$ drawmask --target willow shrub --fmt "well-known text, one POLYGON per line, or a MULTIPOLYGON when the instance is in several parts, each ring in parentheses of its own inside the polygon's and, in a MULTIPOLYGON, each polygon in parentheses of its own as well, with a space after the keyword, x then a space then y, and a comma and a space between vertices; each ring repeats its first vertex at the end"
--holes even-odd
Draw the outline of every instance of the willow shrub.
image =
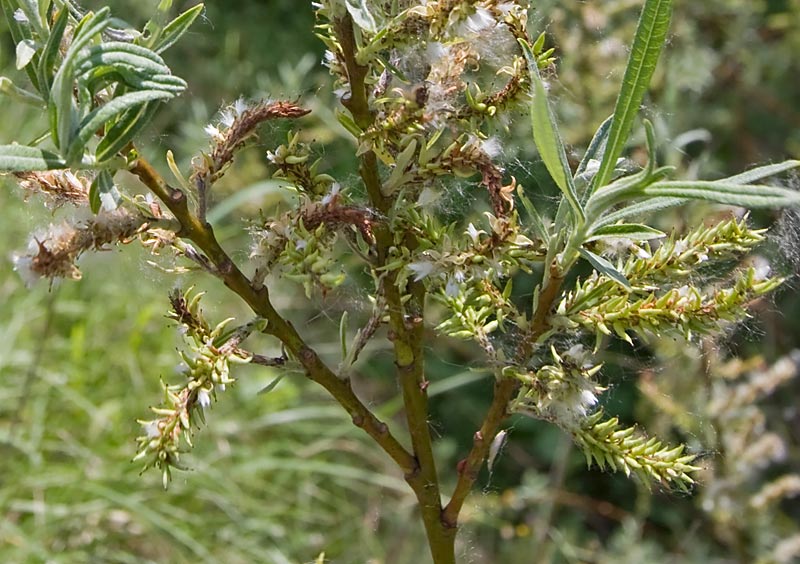
POLYGON ((645 0, 613 114, 600 125, 586 153, 577 157, 565 148, 548 94, 549 69, 554 60, 544 35, 529 36, 526 1, 324 1, 316 3, 317 27, 341 106, 333 111, 352 138, 358 180, 334 178, 321 169, 317 148, 299 132, 308 110, 289 100, 240 101, 222 111, 219 122, 207 126, 211 146, 182 171, 167 151, 168 179, 141 155, 138 136, 161 106, 182 95, 186 81, 172 74, 161 54, 178 41, 202 11, 200 4, 170 20, 166 0, 142 31, 130 29, 105 8, 89 13, 66 1, 2 0, 16 46, 17 68, 28 76, 26 86, 2 77, 2 90, 14 103, 35 105, 49 116, 47 131, 20 133, 26 144, 0 145, 0 168, 52 204, 75 207, 73 219, 32 236, 29 248, 13 256, 15 268, 26 281, 81 278, 76 261, 86 252, 138 240, 155 254, 174 253, 184 264, 217 279, 250 306, 252 319, 208 321, 199 307, 202 291, 172 290, 170 315, 185 336, 181 382, 164 384, 164 400, 142 424, 137 461, 162 472, 165 487, 202 424, 204 411, 236 380, 236 365, 248 363, 301 372, 324 388, 395 463, 416 496, 434 562, 454 562, 459 514, 485 463, 492 464, 507 434, 502 425, 515 412, 550 422, 571 436, 590 464, 681 491, 692 487, 697 456, 620 423, 600 410, 597 352, 612 338, 626 341, 713 334, 746 316, 748 303, 782 284, 765 264, 741 260, 765 238, 743 214, 674 235, 646 225, 648 214, 700 200, 741 208, 787 207, 800 203, 797 192, 761 182, 800 165, 797 161, 766 165, 718 181, 675 180, 672 168, 657 164, 655 129, 644 119, 649 159, 638 166, 623 155, 668 32, 672 8, 670 0, 645 0), (429 423, 425 350, 448 346, 454 339, 472 341, 482 350, 483 368, 494 375, 494 394, 472 444, 455 469, 437 469, 429 423), (261 217, 241 226, 251 239, 249 254, 240 261, 220 245, 206 216, 214 201, 214 186, 264 123, 275 119, 296 122, 293 134, 263 155, 292 198, 290 206, 262 210, 261 217), (273 304, 269 286, 279 277, 296 283, 308 298, 326 299, 353 285, 370 294, 374 310, 364 325, 350 328, 347 313, 340 320, 341 357, 327 362, 273 304), (354 391, 353 382, 370 376, 359 371, 359 353, 375 338, 390 340, 407 424, 407 438, 380 420, 354 391), (505 129, 522 108, 529 110, 534 145, 561 198, 554 208, 539 190, 522 185, 505 173, 498 157, 505 129), (444 214, 438 203, 452 190, 481 190, 487 207, 484 213, 444 214), (247 346, 252 334, 263 333, 280 344, 281 355, 269 357, 247 346), (117 182, 123 170, 135 176, 146 193, 126 190, 117 182), (534 280, 533 295, 514 295, 511 280, 534 280), (440 484, 456 482, 452 492, 443 492, 440 484))

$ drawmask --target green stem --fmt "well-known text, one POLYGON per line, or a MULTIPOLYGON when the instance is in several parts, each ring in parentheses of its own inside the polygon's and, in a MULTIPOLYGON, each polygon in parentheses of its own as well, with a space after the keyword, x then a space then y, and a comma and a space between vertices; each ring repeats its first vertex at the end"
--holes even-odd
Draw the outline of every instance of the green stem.
MULTIPOLYGON (((394 348, 395 360, 413 452, 417 465, 414 472, 406 473, 405 478, 417 497, 433 560, 437 564, 455 564, 455 531, 443 521, 440 489, 428 420, 429 413, 424 361, 424 311, 426 291, 423 283, 409 281, 406 289, 412 298, 405 304, 396 284, 397 271, 389 271, 384 282, 384 292, 389 313, 390 335, 394 348)), ((334 22, 335 31, 340 42, 351 93, 342 101, 358 126, 365 130, 373 123, 374 117, 369 107, 366 78, 369 69, 357 62, 353 22, 348 14, 334 22)), ((389 214, 393 202, 383 194, 376 155, 371 150, 361 156, 359 172, 372 205, 384 214, 389 214)), ((375 233, 378 262, 382 266, 388 262, 390 249, 395 243, 395 235, 387 225, 381 225, 375 233)), ((414 236, 406 235, 402 244, 411 251, 418 245, 414 236)))
MULTIPOLYGON (((466 458, 458 463, 458 480, 450 500, 443 510, 442 518, 446 525, 454 530, 458 528, 458 517, 465 501, 478 477, 489 451, 493 439, 499 430, 501 424, 509 416, 508 407, 519 388, 519 381, 512 378, 505 378, 496 373, 493 400, 480 428, 473 436, 473 445, 466 458)), ((517 354, 518 360, 524 362, 530 355, 536 340, 547 331, 551 311, 556 299, 559 295, 563 278, 554 270, 540 295, 539 301, 530 329, 517 354)))

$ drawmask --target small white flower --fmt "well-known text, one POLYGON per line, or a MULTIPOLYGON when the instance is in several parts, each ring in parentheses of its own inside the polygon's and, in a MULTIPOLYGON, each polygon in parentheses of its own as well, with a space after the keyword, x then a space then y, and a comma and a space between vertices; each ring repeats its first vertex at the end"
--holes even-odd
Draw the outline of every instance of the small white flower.
POLYGON ((224 110, 221 114, 220 120, 221 124, 227 128, 230 128, 233 124, 235 120, 235 116, 233 110, 229 108, 229 109, 224 110))
POLYGON ((480 144, 481 149, 490 157, 494 159, 500 155, 502 151, 502 145, 497 137, 492 137, 481 141, 480 144))
POLYGON ((408 267, 415 275, 414 281, 417 282, 423 279, 432 273, 434 269, 434 263, 427 261, 419 261, 414 263, 410 263, 408 267))
POLYGON ((101 194, 100 193, 101 209, 106 212, 112 212, 117 209, 117 200, 112 192, 105 192, 101 194))
POLYGON ((479 240, 480 234, 485 234, 485 231, 477 229, 474 224, 470 222, 466 231, 466 232, 470 237, 475 245, 479 240))
POLYGON ((755 256, 752 261, 752 266, 754 270, 754 281, 763 281, 769 278, 771 274, 771 268, 769 262, 764 258, 760 256, 755 256))
POLYGON ((588 390, 582 390, 580 393, 580 400, 582 405, 588 407, 594 406, 598 403, 598 399, 592 391, 588 390))
POLYGON ((474 33, 479 33, 485 29, 497 24, 496 23, 490 12, 485 8, 477 8, 474 14, 467 17, 466 21, 467 29, 474 33))
POLYGON ((322 205, 326 206, 332 202, 333 202, 340 192, 341 187, 339 183, 333 183, 329 193, 325 195, 321 201, 322 205))
POLYGON ((631 248, 635 252, 636 256, 642 259, 646 260, 652 258, 652 254, 646 249, 637 245, 632 245, 631 248))
POLYGON ((20 276, 27 287, 30 287, 40 279, 39 275, 34 272, 32 268, 32 256, 22 255, 15 253, 11 257, 13 264, 13 268, 20 276))
POLYGON ((204 132, 208 135, 213 139, 217 139, 221 137, 221 133, 217 127, 213 125, 209 124, 204 127, 204 132))
POLYGON ((303 250, 307 248, 308 242, 304 239, 300 239, 295 242, 295 248, 298 250, 303 250))
POLYGON ((151 439, 159 437, 161 433, 158 427, 158 422, 155 420, 146 423, 143 427, 145 433, 147 437, 151 439))
POLYGON ((682 254, 686 251, 688 247, 685 241, 683 240, 679 240, 675 242, 674 248, 674 252, 677 254, 682 254))
POLYGON ((13 18, 16 22, 23 23, 28 23, 29 21, 26 15, 22 9, 18 9, 14 12, 13 17, 13 18))
POLYGON ((197 403, 204 409, 208 408, 211 402, 211 398, 209 392, 203 388, 199 388, 197 395, 197 403))
POLYGON ((709 260, 708 254, 706 253, 698 253, 697 258, 697 263, 699 264, 705 262, 709 260))
POLYGON ((240 97, 234 102, 233 106, 233 110, 236 116, 240 116, 248 109, 248 105, 244 98, 240 97))

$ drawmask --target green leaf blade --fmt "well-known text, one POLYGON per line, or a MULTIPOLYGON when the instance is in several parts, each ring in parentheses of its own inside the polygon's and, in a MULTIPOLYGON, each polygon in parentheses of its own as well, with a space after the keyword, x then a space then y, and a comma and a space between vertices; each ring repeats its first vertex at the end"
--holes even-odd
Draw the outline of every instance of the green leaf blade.
POLYGON ((646 0, 640 19, 618 97, 615 106, 614 115, 603 159, 592 185, 594 190, 606 185, 612 173, 616 162, 623 150, 648 87, 664 44, 670 23, 672 8, 672 0, 646 0))
POLYGON ((19 172, 40 171, 66 168, 66 162, 59 156, 51 152, 34 147, 13 144, 15 145, 0 145, 0 171, 9 172, 19 172))
POLYGON ((608 225, 595 229, 592 233, 586 240, 586 242, 594 241, 603 239, 622 238, 638 241, 644 241, 666 237, 665 233, 659 230, 643 224, 616 224, 614 225, 608 225))
POLYGON ((739 184, 721 181, 663 181, 651 184, 631 195, 635 198, 640 197, 652 198, 657 197, 680 198, 705 201, 748 208, 765 208, 790 207, 800 205, 800 192, 784 188, 763 185, 739 184))
POLYGON ((165 26, 159 39, 152 47, 155 52, 160 54, 175 44, 188 30, 204 9, 204 4, 200 3, 185 11, 165 26))
POLYGON ((70 146, 67 155, 67 161, 71 162, 78 159, 85 146, 96 132, 102 128, 107 122, 131 108, 150 102, 173 97, 172 93, 163 91, 151 90, 133 92, 117 97, 88 114, 81 123, 78 132, 70 146))
POLYGON ((549 173, 570 205, 578 223, 582 223, 585 218, 583 209, 580 205, 573 180, 573 176, 568 164, 565 148, 557 126, 555 116, 548 101, 545 86, 538 69, 538 65, 529 45, 523 41, 520 41, 527 60, 533 92, 533 100, 530 106, 530 111, 535 145, 549 173))
POLYGON ((626 277, 606 259, 582 247, 579 251, 580 255, 584 258, 600 273, 615 281, 628 291, 632 291, 632 286, 626 277))

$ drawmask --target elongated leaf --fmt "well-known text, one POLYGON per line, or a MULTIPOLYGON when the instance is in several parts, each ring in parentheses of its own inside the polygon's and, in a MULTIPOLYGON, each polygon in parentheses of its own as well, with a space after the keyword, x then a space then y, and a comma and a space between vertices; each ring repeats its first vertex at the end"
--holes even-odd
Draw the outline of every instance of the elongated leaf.
POLYGON ((130 142, 151 120, 158 105, 157 103, 148 103, 139 108, 132 108, 126 111, 114 125, 106 131, 104 136, 96 148, 95 155, 97 162, 101 163, 112 158, 130 142))
POLYGON ((49 95, 51 73, 55 67, 61 43, 69 18, 69 8, 63 5, 56 15, 54 22, 50 31, 50 35, 47 42, 43 48, 39 64, 39 70, 43 80, 42 86, 47 88, 48 92, 44 93, 49 95))
POLYGON ((202 3, 196 5, 182 13, 164 27, 161 35, 152 48, 155 52, 160 53, 166 50, 175 44, 188 30, 195 20, 203 12, 204 6, 202 3))
POLYGON ((774 164, 758 167, 730 177, 716 181, 721 183, 750 184, 759 180, 780 174, 794 168, 800 167, 800 161, 796 160, 788 160, 781 163, 774 164))
POLYGON ((795 206, 800 205, 800 192, 778 187, 759 185, 730 183, 719 181, 664 181, 651 184, 631 194, 632 198, 649 197, 658 197, 681 198, 707 201, 749 208, 769 208, 795 206))
POLYGON ((137 69, 139 74, 148 75, 169 74, 170 70, 161 57, 149 49, 138 45, 122 42, 105 42, 90 48, 75 61, 75 74, 80 75, 89 71, 95 67, 103 65, 125 65, 137 69))
POLYGON ((582 257, 584 257, 597 271, 618 283, 624 288, 629 291, 633 290, 630 283, 624 275, 618 270, 606 259, 582 247, 579 251, 582 257))
POLYGON ((14 145, 0 145, 0 171, 14 172, 40 171, 66 168, 66 162, 59 156, 53 153, 32 146, 14 145))
POLYGON ((87 14, 76 29, 75 36, 53 81, 49 110, 50 110, 51 132, 54 141, 63 153, 67 153, 77 126, 78 114, 73 98, 74 63, 80 51, 102 32, 109 24, 109 9, 106 7, 93 14, 87 14))
POLYGON ((358 27, 370 33, 374 33, 378 30, 378 26, 366 0, 345 0, 346 9, 358 27))
POLYGON ((628 205, 623 208, 608 214, 599 219, 594 225, 598 228, 604 226, 614 224, 620 221, 634 217, 643 216, 661 210, 679 206, 684 204, 689 200, 682 198, 654 198, 644 201, 638 202, 628 205))
POLYGON ((590 236, 585 241, 588 242, 602 239, 619 238, 624 238, 636 241, 642 241, 656 239, 666 237, 665 233, 657 229, 641 224, 615 224, 605 226, 594 230, 590 236))
POLYGON ((641 14, 633 44, 615 107, 613 120, 607 146, 598 172, 592 184, 594 190, 603 186, 609 181, 617 160, 624 148, 661 53, 669 27, 672 9, 672 0, 646 0, 641 14))
POLYGON ((67 158, 69 163, 79 158, 84 148, 93 135, 104 126, 106 122, 114 118, 129 109, 153 101, 174 97, 170 92, 147 90, 146 91, 134 92, 117 97, 88 114, 81 123, 77 134, 69 147, 67 158))
POLYGON ((44 100, 36 94, 18 87, 8 78, 4 76, 0 76, 0 94, 6 95, 13 100, 36 106, 41 108, 44 104, 44 100))
POLYGON ((584 212, 579 202, 568 163, 563 142, 558 130, 554 114, 548 101, 545 87, 538 69, 538 65, 529 45, 523 41, 519 41, 526 55, 533 92, 533 100, 530 107, 530 111, 535 144, 548 171, 570 205, 577 222, 582 222, 584 218, 584 212))

